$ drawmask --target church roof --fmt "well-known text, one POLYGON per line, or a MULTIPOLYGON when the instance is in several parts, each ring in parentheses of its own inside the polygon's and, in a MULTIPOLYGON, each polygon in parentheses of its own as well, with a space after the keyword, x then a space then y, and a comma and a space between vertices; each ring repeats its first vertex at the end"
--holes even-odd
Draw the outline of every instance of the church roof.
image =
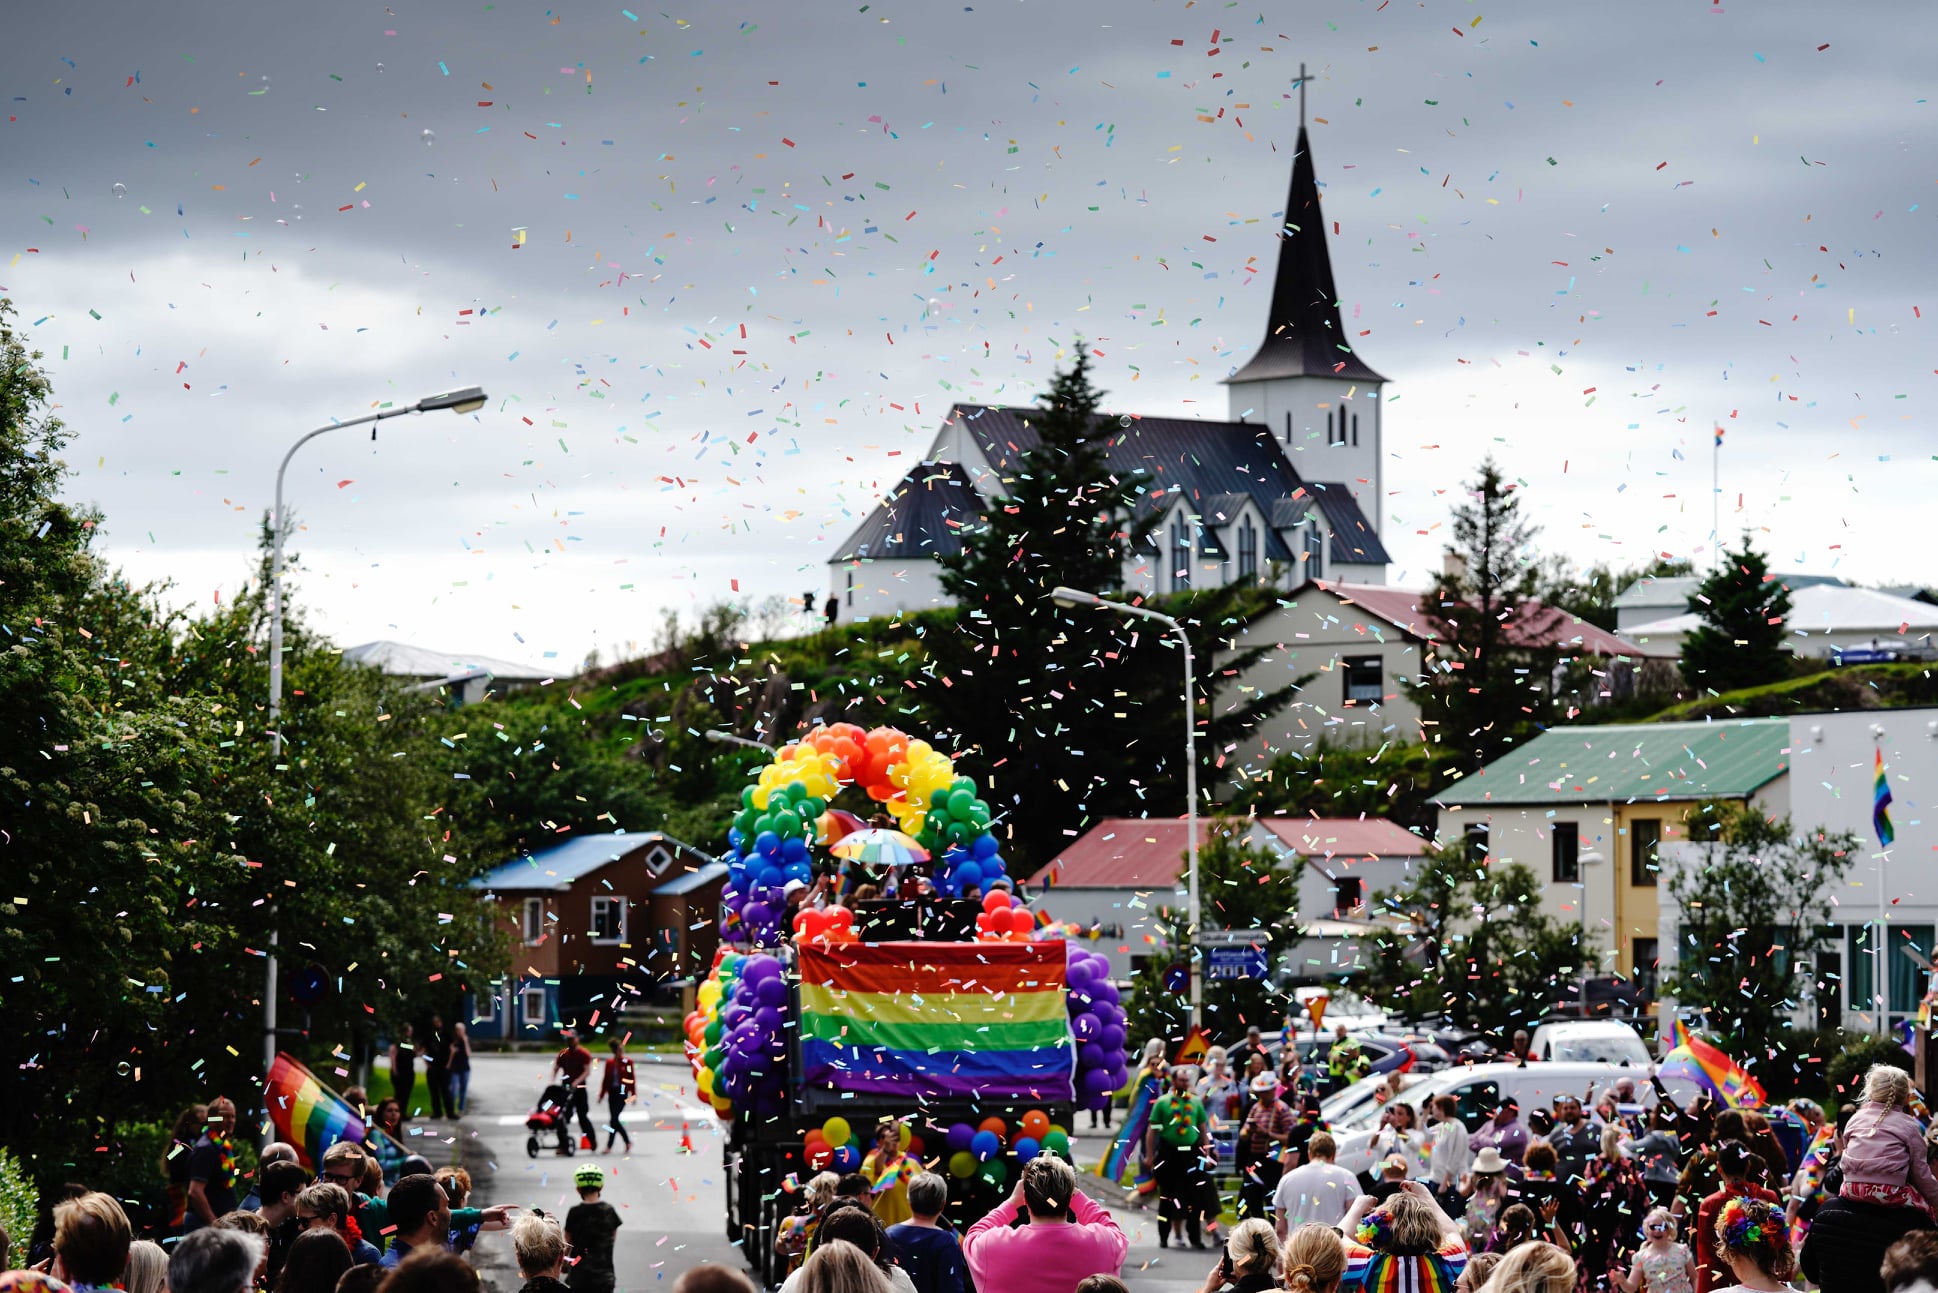
POLYGON ((916 466, 868 516, 832 560, 934 558, 956 555, 961 550, 960 529, 983 514, 982 500, 962 464, 952 462, 926 462, 916 466))
POLYGON ((1225 381, 1229 383, 1306 376, 1336 377, 1368 383, 1386 380, 1353 352, 1340 316, 1307 131, 1302 124, 1283 221, 1284 225, 1264 339, 1251 360, 1225 381))
POLYGON ((1392 560, 1373 527, 1344 482, 1313 482, 1312 489, 1316 500, 1330 527, 1329 562, 1336 564, 1389 564, 1392 560))

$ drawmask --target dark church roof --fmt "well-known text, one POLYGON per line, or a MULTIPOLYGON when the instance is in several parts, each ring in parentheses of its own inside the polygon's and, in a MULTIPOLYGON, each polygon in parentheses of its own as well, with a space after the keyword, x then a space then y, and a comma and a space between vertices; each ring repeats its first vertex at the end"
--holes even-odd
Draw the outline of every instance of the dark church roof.
POLYGON ((864 521, 832 560, 934 558, 954 555, 961 551, 960 528, 981 516, 982 500, 961 463, 929 462, 915 466, 864 521))
POLYGON ((1229 383, 1306 376, 1325 376, 1368 382, 1385 381, 1353 352, 1340 316, 1307 130, 1301 126, 1284 218, 1284 226, 1264 340, 1250 361, 1225 381, 1229 383))
POLYGON ((1318 504, 1330 527, 1329 559, 1331 563, 1366 564, 1389 564, 1392 560, 1357 502, 1344 484, 1337 482, 1315 482, 1311 487, 1318 504))

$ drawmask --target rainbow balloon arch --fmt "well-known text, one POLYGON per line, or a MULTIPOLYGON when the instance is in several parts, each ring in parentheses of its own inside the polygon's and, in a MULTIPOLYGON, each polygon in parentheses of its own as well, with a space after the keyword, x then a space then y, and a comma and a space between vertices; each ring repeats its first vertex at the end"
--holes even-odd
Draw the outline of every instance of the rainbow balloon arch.
MULTIPOLYGON (((1016 899, 986 801, 948 755, 896 729, 827 726, 780 750, 745 791, 728 837, 721 929, 725 942, 685 1021, 686 1047, 699 1092, 725 1121, 741 1112, 760 1120, 779 1118, 790 1104, 790 1036, 814 1018, 799 1000, 802 952, 817 963, 861 940, 853 911, 844 906, 804 907, 789 918, 789 892, 815 880, 815 848, 829 848, 865 823, 834 803, 845 792, 860 791, 934 859, 929 881, 940 898, 960 899, 970 888, 984 890, 974 943, 935 943, 894 973, 898 990, 866 1007, 876 1019, 903 1014, 902 1027, 920 1029, 927 1049, 911 1070, 979 1072, 1012 1104, 1026 1091, 1044 1091, 1038 1101, 1101 1109, 1127 1082, 1125 1015, 1105 955, 1082 949, 1016 899), (974 963, 1013 959, 1035 1004, 1031 1029, 1010 1028, 1000 1034, 936 1003, 959 993, 970 1008, 997 988, 983 971, 936 969, 951 947, 966 951, 991 943, 1018 945, 1012 953, 973 952, 974 963), (1016 1072, 1032 1074, 1029 1083, 1002 1085, 1016 1072)), ((957 1146, 950 1136, 951 1164, 987 1176, 989 1142, 957 1146)), ((997 1138, 1013 1157, 1041 1149, 1046 1133, 1034 1136, 1006 1128, 997 1138)), ((936 1094, 976 1096, 973 1091, 931 1092, 916 1090, 910 1105, 936 1094)), ((827 1136, 821 1138, 836 1159, 848 1138, 827 1136)), ((840 958, 851 965, 870 959, 857 949, 840 958)), ((887 954, 910 944, 863 945, 887 954)), ((864 1022, 858 1018, 835 1028, 843 1034, 864 1022)), ((823 1070, 816 1079, 839 1081, 839 1074, 823 1070)))

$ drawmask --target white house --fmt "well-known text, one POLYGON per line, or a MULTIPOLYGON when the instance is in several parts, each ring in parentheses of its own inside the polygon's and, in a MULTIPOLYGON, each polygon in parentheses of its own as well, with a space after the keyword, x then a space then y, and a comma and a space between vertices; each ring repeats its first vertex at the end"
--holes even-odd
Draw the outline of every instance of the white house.
MULTIPOLYGON (((1846 586, 1840 582, 1821 582, 1792 588, 1790 614, 1785 624, 1787 649, 1800 656, 1822 658, 1831 663, 1859 664, 1895 660, 1929 660, 1938 658, 1933 636, 1938 634, 1938 606, 1879 590, 1846 586)), ((1701 624, 1700 616, 1686 612, 1621 629, 1624 634, 1657 654, 1680 656, 1683 639, 1701 624)))
POLYGON ((450 654, 394 641, 379 640, 343 649, 342 658, 347 662, 374 668, 387 675, 418 680, 420 691, 447 688, 456 704, 472 704, 494 689, 502 694, 553 679, 555 673, 536 667, 486 656, 450 654))
MULTIPOLYGON (((1830 935, 1815 953, 1814 994, 1803 1022, 1812 1026, 1842 1025, 1861 1031, 1875 1031, 1878 1021, 1876 928, 1883 927, 1887 1022, 1894 1026, 1915 1014, 1928 977, 1909 953, 1929 961, 1938 937, 1938 881, 1930 862, 1938 843, 1938 820, 1925 801, 1938 802, 1938 709, 1922 708, 1797 715, 1787 720, 1764 720, 1784 724, 1791 766, 1785 808, 1796 831, 1850 832, 1859 841, 1846 875, 1829 888, 1830 935), (1881 847, 1873 818, 1876 759, 1881 752, 1892 801, 1887 810, 1895 841, 1888 849, 1881 847)), ((1673 935, 1679 914, 1665 885, 1662 891, 1662 964, 1672 966, 1680 949, 1673 935)), ((1689 844, 1663 851, 1666 865, 1700 865, 1706 846, 1689 844)))
MULTIPOLYGON (((1317 576, 1364 584, 1383 584, 1390 559, 1380 537, 1382 377, 1354 353, 1339 312, 1308 136, 1302 126, 1279 237, 1278 261, 1264 337, 1251 359, 1228 376, 1229 421, 1208 421, 1112 413, 1096 419, 1112 471, 1143 486, 1139 508, 1156 519, 1150 544, 1132 555, 1123 572, 1125 589, 1150 594, 1265 579, 1289 590, 1317 576)), ((959 404, 953 407, 921 462, 883 499, 830 559, 830 600, 844 618, 868 618, 945 605, 937 561, 960 551, 960 533, 1007 491, 1023 453, 1036 442, 1035 409, 959 404)))
MULTIPOLYGON (((1054 919, 1102 931, 1093 948, 1109 956, 1115 976, 1129 975, 1136 961, 1163 947, 1154 918, 1159 908, 1184 909, 1188 899, 1185 822, 1178 819, 1106 818, 1094 825, 1029 880, 1043 891, 1039 906, 1054 919)), ((1355 966, 1357 956, 1334 945, 1355 940, 1368 929, 1369 902, 1379 894, 1403 884, 1428 847, 1421 838, 1386 819, 1263 818, 1251 822, 1245 839, 1283 867, 1299 869, 1297 915, 1307 935, 1288 962, 1294 974, 1318 981, 1355 966)), ((1208 837, 1210 821, 1199 820, 1200 844, 1208 837)), ((1206 892, 1202 897, 1208 914, 1217 895, 1206 892)))
MULTIPOLYGON (((1644 576, 1617 596, 1614 602, 1617 631, 1625 633, 1632 628, 1680 616, 1686 613, 1703 580, 1700 575, 1680 576, 1644 576)), ((1837 576, 1791 573, 1776 573, 1773 578, 1793 591, 1817 585, 1844 586, 1844 581, 1837 576)))

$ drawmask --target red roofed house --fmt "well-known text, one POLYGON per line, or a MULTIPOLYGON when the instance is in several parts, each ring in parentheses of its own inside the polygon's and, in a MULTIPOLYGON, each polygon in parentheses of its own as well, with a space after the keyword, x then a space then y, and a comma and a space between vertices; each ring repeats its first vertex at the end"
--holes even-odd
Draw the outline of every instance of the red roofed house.
MULTIPOLYGON (((1128 976, 1137 961, 1157 950, 1154 914, 1160 907, 1182 908, 1186 901, 1186 823, 1178 819, 1107 818, 1099 822, 1029 879, 1045 892, 1040 905, 1052 918, 1106 931, 1092 946, 1110 957, 1114 977, 1128 976)), ((1426 841, 1385 819, 1270 818, 1253 821, 1247 840, 1285 865, 1301 867, 1298 915, 1309 936, 1293 949, 1290 967, 1297 977, 1319 981, 1349 970, 1355 960, 1348 947, 1367 929, 1368 901, 1380 892, 1400 885, 1427 849, 1426 841)), ((1211 823, 1199 820, 1201 848, 1211 823)))
MULTIPOLYGON (((1422 648, 1439 637, 1422 602, 1427 594, 1388 586, 1312 580, 1289 593, 1278 608, 1249 623, 1231 642, 1235 652, 1267 643, 1273 649, 1225 686, 1235 696, 1273 689, 1303 675, 1313 675, 1299 699, 1261 726, 1227 758, 1241 768, 1262 770, 1282 749, 1307 750, 1321 738, 1331 745, 1410 744, 1428 736, 1419 711, 1402 684, 1422 673, 1422 648)), ((1510 641, 1525 645, 1559 646, 1564 656, 1598 658, 1602 694, 1624 695, 1648 650, 1558 609, 1524 602, 1521 615, 1507 625, 1510 641)), ((1584 692, 1578 702, 1585 708, 1602 697, 1584 692)))

